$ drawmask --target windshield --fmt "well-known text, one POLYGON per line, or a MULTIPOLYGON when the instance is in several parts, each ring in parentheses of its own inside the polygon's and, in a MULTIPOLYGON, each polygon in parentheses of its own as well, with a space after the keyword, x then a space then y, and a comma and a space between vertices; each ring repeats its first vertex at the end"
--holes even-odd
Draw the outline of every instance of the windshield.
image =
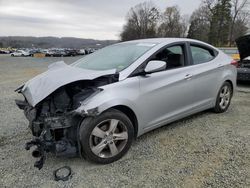
POLYGON ((85 69, 96 70, 106 70, 115 69, 119 72, 124 69, 131 65, 132 63, 149 50, 156 44, 152 43, 121 43, 119 44, 113 45, 99 50, 92 54, 88 55, 74 63, 71 65, 73 66, 85 69))

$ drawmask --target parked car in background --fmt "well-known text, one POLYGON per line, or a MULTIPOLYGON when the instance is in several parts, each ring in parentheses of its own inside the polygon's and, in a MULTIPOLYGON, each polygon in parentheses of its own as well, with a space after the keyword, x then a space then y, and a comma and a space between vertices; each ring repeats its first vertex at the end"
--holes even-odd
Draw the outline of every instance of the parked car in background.
POLYGON ((53 56, 54 51, 50 49, 43 51, 47 54, 45 55, 49 57, 52 56, 53 56))
POLYGON ((234 60, 239 61, 240 59, 240 57, 239 52, 237 48, 218 48, 221 50, 225 53, 232 57, 234 60))
POLYGON ((60 49, 51 49, 50 51, 49 49, 46 55, 46 56, 57 57, 61 57, 66 56, 66 52, 64 50, 60 49))
POLYGON ((85 49, 81 49, 78 51, 78 55, 85 55, 86 54, 86 50, 85 49))
POLYGON ((20 56, 24 57, 25 56, 29 56, 30 55, 29 52, 22 50, 19 50, 12 52, 10 55, 14 57, 15 56, 16 57, 20 57, 20 56))
POLYGON ((237 69, 237 80, 240 81, 250 81, 250 35, 246 35, 246 36, 241 37, 236 40, 236 43, 238 47, 240 55, 239 67, 237 69))
POLYGON ((119 159, 127 152, 135 138, 149 131, 203 110, 211 109, 218 114, 227 111, 236 86, 236 63, 232 58, 211 45, 195 40, 179 38, 160 38, 158 39, 148 39, 125 42, 106 47, 84 57, 71 65, 60 62, 50 65, 49 70, 30 80, 16 90, 24 96, 24 101, 17 100, 16 103, 20 109, 24 110, 35 139, 27 144, 27 149, 37 145, 37 149, 33 152, 33 156, 42 158, 35 164, 38 168, 42 166, 46 152, 51 152, 61 156, 82 156, 94 162, 104 164, 110 163, 119 159))
POLYGON ((1 48, 0 53, 1 54, 9 54, 11 52, 8 50, 2 50, 1 48))
POLYGON ((86 51, 86 54, 90 54, 95 52, 97 50, 93 48, 88 48, 84 51, 86 51))
POLYGON ((66 49, 65 51, 65 55, 63 56, 77 56, 78 55, 78 51, 73 49, 66 49))
POLYGON ((29 53, 29 55, 33 57, 34 55, 35 54, 40 53, 42 52, 38 49, 33 49, 35 50, 30 50, 29 53))

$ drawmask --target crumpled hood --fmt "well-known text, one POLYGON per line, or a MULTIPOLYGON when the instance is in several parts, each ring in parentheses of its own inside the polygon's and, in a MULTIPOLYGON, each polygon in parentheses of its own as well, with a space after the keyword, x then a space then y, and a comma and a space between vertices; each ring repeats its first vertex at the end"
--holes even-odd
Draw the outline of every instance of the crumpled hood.
POLYGON ((237 39, 236 38, 236 43, 239 51, 241 60, 243 60, 248 57, 250 56, 250 35, 246 35, 246 36, 241 37, 237 39))
POLYGON ((22 87, 21 92, 25 97, 31 106, 35 107, 34 106, 44 99, 53 92, 59 88, 65 85, 76 81, 85 80, 92 80, 102 76, 115 74, 116 70, 99 71, 89 70, 79 68, 71 66, 66 64, 62 61, 50 65, 48 71, 45 72, 33 78, 27 82, 26 82, 24 86, 22 87))

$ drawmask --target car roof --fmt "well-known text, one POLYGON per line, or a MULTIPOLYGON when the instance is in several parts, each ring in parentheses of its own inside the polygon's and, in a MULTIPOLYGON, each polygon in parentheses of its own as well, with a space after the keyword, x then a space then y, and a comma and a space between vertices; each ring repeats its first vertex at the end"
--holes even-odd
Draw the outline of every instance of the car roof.
POLYGON ((189 42, 193 42, 204 43, 202 42, 197 40, 185 38, 151 38, 147 39, 144 39, 134 40, 123 42, 126 43, 134 43, 141 42, 145 43, 143 42, 148 43, 146 42, 151 43, 158 43, 156 44, 165 43, 181 42, 185 42, 185 41, 189 42))

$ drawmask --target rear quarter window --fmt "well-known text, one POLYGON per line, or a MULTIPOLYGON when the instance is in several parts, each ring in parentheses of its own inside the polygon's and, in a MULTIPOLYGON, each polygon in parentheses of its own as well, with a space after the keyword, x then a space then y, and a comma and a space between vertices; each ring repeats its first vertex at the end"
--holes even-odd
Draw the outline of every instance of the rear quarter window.
POLYGON ((208 62, 214 59, 216 55, 214 51, 211 49, 206 48, 204 47, 191 45, 190 48, 193 61, 193 63, 194 65, 208 62))

